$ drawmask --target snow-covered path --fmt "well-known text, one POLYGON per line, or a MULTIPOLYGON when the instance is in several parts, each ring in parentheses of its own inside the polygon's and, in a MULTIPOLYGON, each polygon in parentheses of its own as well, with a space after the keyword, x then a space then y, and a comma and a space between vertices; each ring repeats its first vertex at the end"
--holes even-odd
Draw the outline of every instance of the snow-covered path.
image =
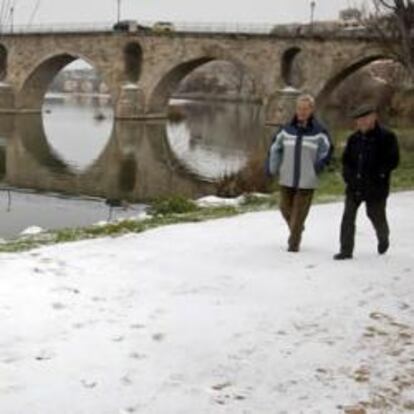
POLYGON ((390 197, 389 216, 392 232, 392 244, 389 254, 383 257, 377 255, 373 231, 362 208, 359 216, 355 260, 337 263, 331 259, 337 249, 338 230, 342 204, 314 206, 308 221, 301 254, 285 252, 286 228, 278 212, 262 212, 203 223, 171 226, 136 235, 47 247, 25 254, 0 254, 0 414, 110 414, 133 413, 156 414, 283 414, 344 413, 346 407, 365 401, 369 413, 410 413, 414 408, 414 217, 414 193, 400 193, 390 197))

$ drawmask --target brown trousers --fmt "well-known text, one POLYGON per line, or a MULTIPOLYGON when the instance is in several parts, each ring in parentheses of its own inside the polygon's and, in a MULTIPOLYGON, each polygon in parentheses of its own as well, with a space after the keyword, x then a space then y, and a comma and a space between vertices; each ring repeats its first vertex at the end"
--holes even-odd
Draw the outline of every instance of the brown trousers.
POLYGON ((280 202, 280 208, 282 215, 287 223, 290 231, 290 235, 288 241, 288 248, 292 251, 298 251, 300 246, 301 239, 305 221, 308 215, 313 197, 314 191, 313 189, 296 189, 282 186, 280 190, 281 199, 280 202))

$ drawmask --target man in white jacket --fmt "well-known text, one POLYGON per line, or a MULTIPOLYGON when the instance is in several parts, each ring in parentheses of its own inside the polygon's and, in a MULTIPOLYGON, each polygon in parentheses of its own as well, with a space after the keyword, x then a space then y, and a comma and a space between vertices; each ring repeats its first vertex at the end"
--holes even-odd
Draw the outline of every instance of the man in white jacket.
POLYGON ((302 95, 297 100, 296 113, 292 121, 280 128, 275 134, 269 151, 267 165, 268 175, 279 177, 281 201, 280 199, 280 210, 289 227, 290 233, 288 241, 288 251, 298 253, 305 221, 310 209, 314 191, 318 184, 318 176, 329 161, 334 150, 328 132, 314 117, 315 103, 314 98, 309 95, 302 95))

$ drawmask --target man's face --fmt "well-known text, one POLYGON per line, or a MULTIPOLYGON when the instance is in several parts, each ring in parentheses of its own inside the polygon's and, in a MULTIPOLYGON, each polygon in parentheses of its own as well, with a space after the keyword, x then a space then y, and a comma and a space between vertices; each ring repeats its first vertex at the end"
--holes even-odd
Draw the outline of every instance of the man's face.
POLYGON ((357 130, 358 130, 364 133, 374 129, 377 119, 377 115, 376 113, 372 113, 356 119, 355 122, 357 130))
POLYGON ((305 123, 309 120, 313 113, 314 109, 313 105, 310 102, 306 101, 298 101, 296 107, 296 114, 297 120, 301 123, 305 123))

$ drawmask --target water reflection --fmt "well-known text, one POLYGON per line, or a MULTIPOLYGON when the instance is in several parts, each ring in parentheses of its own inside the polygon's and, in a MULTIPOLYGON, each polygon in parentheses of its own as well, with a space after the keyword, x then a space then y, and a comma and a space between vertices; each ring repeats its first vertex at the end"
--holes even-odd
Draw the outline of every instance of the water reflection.
POLYGON ((214 192, 213 181, 227 174, 235 172, 243 167, 250 153, 262 142, 265 135, 261 128, 261 112, 259 107, 250 105, 222 104, 193 104, 179 102, 187 117, 182 123, 141 123, 134 121, 113 121, 110 115, 102 121, 94 121, 91 113, 73 105, 49 103, 47 107, 52 113, 41 116, 32 114, 19 115, 0 119, 4 136, 0 143, 0 173, 8 185, 39 190, 137 201, 162 195, 181 194, 192 197, 214 192))
POLYGON ((43 109, 43 124, 46 136, 52 152, 56 153, 59 157, 69 168, 75 172, 80 172, 84 170, 98 158, 110 137, 113 126, 114 113, 112 108, 109 103, 103 104, 96 98, 90 98, 86 100, 84 98, 80 100, 50 100, 45 102, 43 109))
POLYGON ((5 180, 10 186, 78 195, 80 194, 115 199, 123 199, 133 201, 151 198, 162 194, 169 195, 179 193, 189 196, 200 195, 208 191, 207 184, 198 182, 180 166, 167 144, 165 137, 165 124, 149 124, 126 121, 116 123, 111 136, 102 151, 92 164, 80 172, 74 172, 72 168, 50 144, 45 133, 40 115, 26 114, 15 117, 14 130, 11 139, 7 139, 5 180))
POLYGON ((179 106, 185 114, 186 118, 184 122, 167 124, 167 137, 168 143, 175 155, 186 169, 202 179, 213 181, 239 171, 244 167, 251 152, 259 146, 264 134, 262 114, 260 106, 248 104, 220 103, 197 103, 185 101, 172 101, 172 105, 179 106))

